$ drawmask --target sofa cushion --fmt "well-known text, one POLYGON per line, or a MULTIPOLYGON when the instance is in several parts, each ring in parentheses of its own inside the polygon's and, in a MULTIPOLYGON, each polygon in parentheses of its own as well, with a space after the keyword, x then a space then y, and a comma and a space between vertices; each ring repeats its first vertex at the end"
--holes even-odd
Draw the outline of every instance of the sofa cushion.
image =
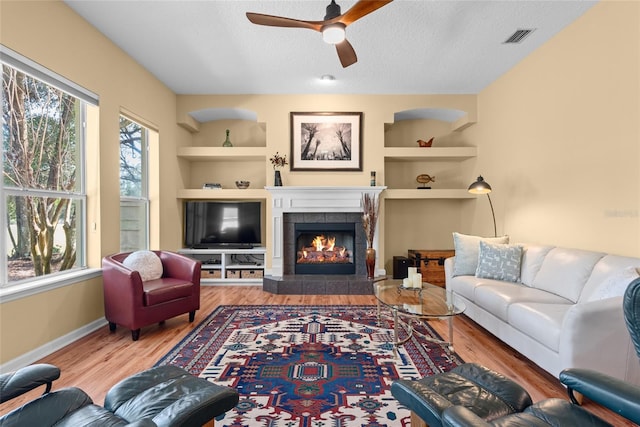
POLYGON ((533 282, 533 287, 550 292, 565 298, 573 302, 577 302, 581 292, 595 265, 605 254, 594 252, 575 249, 559 248, 556 247, 549 252, 544 259, 543 263, 533 282))
POLYGON ((509 236, 504 236, 493 238, 485 238, 477 236, 466 235, 455 232, 453 234, 455 253, 455 261, 453 271, 453 276, 466 275, 475 275, 478 263, 479 245, 480 241, 505 244, 509 242, 509 236))
POLYGON ((614 297, 619 297, 623 296, 629 284, 640 276, 636 268, 632 267, 627 267, 623 269, 618 270, 607 278, 592 292, 587 301, 591 301, 614 297))
POLYGON ((171 278, 165 278, 143 282, 144 302, 146 306, 150 306, 191 296, 194 291, 195 286, 192 282, 171 278))
POLYGON ((475 304, 504 321, 508 323, 508 309, 511 304, 522 302, 533 302, 555 304, 570 304, 568 300, 552 293, 518 284, 511 283, 507 286, 484 285, 476 287, 475 292, 475 304))
POLYGON ((521 283, 528 286, 532 286, 534 279, 541 267, 545 257, 554 247, 553 246, 523 245, 523 254, 522 258, 520 279, 521 283))
POLYGON ((608 279, 611 275, 615 275, 619 271, 629 267, 635 267, 640 273, 640 258, 627 257, 616 255, 606 255, 596 264, 580 296, 579 302, 587 301, 591 300, 590 296, 600 285, 603 282, 608 279))
POLYGON ((143 282, 150 280, 159 279, 163 273, 163 268, 161 260, 153 251, 145 250, 133 252, 124 259, 122 264, 131 270, 138 271, 143 282))
POLYGON ((452 291, 462 296, 470 301, 474 301, 475 297, 475 289, 479 286, 489 285, 496 286, 511 286, 513 283, 497 280, 480 278, 473 276, 458 276, 451 279, 447 282, 447 290, 452 291))
POLYGON ((573 304, 543 303, 528 302, 526 303, 516 303, 509 306, 508 311, 509 324, 526 335, 554 351, 558 352, 559 348, 561 331, 564 317, 573 304))
POLYGON ((480 278, 485 278, 515 282, 519 282, 522 254, 522 247, 518 245, 499 244, 495 244, 479 241, 479 248, 478 266, 475 275, 480 278))

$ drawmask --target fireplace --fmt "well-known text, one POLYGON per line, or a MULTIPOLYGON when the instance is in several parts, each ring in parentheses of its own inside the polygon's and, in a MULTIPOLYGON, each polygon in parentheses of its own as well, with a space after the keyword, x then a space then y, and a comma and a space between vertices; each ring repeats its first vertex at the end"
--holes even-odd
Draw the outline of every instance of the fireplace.
POLYGON ((355 223, 294 223, 295 246, 296 250, 294 274, 355 274, 356 249, 355 244, 355 223))
MULTIPOLYGON (((271 268, 266 270, 263 282, 263 291, 279 294, 372 294, 371 281, 367 279, 367 273, 364 259, 366 252, 366 241, 362 224, 362 193, 379 194, 387 187, 285 187, 266 187, 272 196, 271 205, 271 223, 270 258, 271 268), (327 254, 323 243, 321 248, 310 243, 318 236, 324 236, 323 241, 330 237, 337 237, 335 245, 344 246, 349 255, 349 262, 335 262, 327 268, 325 263, 322 267, 298 264, 315 264, 311 262, 297 263, 300 250, 304 247, 312 247, 313 256, 317 259, 327 254), (336 272, 334 268, 346 268, 335 264, 346 264, 352 269, 347 273, 336 272), (349 230, 353 230, 352 237, 346 236, 341 224, 348 224, 349 230), (301 233, 313 234, 302 239, 304 243, 298 242, 301 233)), ((384 267, 378 259, 376 267, 376 277, 386 275, 384 267)), ((381 254, 378 247, 378 237, 381 233, 380 226, 373 242, 373 247, 381 254)))
POLYGON ((283 275, 361 275, 366 277, 366 268, 364 259, 366 251, 366 241, 361 223, 361 213, 306 213, 283 213, 283 245, 284 249, 283 264, 283 275), (329 246, 329 238, 336 238, 336 244, 346 251, 343 255, 336 254, 324 247, 319 249, 312 244, 317 236, 323 236, 325 242, 329 246), (303 250, 307 251, 306 263, 301 257, 303 250), (322 259, 323 255, 332 262, 322 259))

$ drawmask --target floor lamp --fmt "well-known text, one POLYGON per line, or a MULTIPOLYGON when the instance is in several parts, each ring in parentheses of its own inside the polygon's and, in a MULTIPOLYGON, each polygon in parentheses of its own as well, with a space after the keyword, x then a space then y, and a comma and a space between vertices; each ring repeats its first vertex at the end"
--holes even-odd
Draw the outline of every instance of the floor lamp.
POLYGON ((495 216, 494 210, 491 199, 489 194, 492 190, 490 185, 486 182, 482 176, 479 176, 476 181, 469 186, 468 192, 474 194, 486 194, 488 198, 491 209, 492 216, 493 220, 494 232, 494 236, 497 237, 497 232, 495 216))

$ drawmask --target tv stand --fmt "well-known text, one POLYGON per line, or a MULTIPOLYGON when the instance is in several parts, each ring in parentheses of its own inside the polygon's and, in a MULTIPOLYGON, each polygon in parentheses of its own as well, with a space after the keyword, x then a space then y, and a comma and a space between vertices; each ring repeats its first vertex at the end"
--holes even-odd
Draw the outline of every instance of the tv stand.
POLYGON ((253 245, 242 245, 245 247, 238 247, 238 245, 230 244, 223 247, 211 248, 187 248, 179 250, 178 252, 192 258, 202 261, 201 284, 205 285, 224 284, 239 284, 262 283, 262 279, 264 274, 266 251, 266 247, 247 247, 253 245))

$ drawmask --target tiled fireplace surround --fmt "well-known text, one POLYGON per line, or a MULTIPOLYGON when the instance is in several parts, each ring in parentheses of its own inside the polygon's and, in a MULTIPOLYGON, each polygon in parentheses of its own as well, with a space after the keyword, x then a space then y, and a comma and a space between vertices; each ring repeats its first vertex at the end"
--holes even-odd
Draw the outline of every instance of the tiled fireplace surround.
MULTIPOLYGON (((273 233, 271 245, 271 274, 264 277, 262 286, 265 291, 277 294, 302 294, 325 295, 348 294, 372 294, 372 283, 367 279, 364 259, 366 241, 361 223, 362 208, 361 203, 363 193, 378 194, 386 187, 266 187, 272 194, 271 216, 273 233), (294 271, 296 255, 294 223, 307 223, 312 222, 341 223, 354 222, 356 233, 356 275, 324 275, 310 274, 296 275, 294 271)), ((378 229, 373 247, 378 250, 378 229)), ((385 275, 384 269, 377 269, 376 276, 385 275)))

